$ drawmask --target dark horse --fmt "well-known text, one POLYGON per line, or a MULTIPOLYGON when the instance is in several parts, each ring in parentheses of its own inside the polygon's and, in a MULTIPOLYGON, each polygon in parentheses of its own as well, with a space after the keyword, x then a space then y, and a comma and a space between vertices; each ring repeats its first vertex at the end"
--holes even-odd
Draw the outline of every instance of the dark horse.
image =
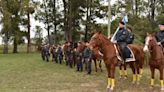
MULTIPOLYGON (((96 48, 98 47, 103 54, 104 55, 103 58, 105 64, 107 69, 108 75, 108 83, 107 87, 109 91, 114 89, 115 85, 115 69, 118 63, 118 58, 117 58, 115 49, 114 44, 107 39, 107 37, 106 37, 102 34, 100 33, 102 32, 96 32, 91 38, 89 45, 89 46, 91 49, 96 48)), ((139 71, 140 73, 139 69, 142 68, 144 61, 144 55, 143 48, 137 45, 129 45, 129 46, 132 50, 134 53, 134 55, 136 59, 136 61, 127 63, 128 64, 129 64, 132 70, 133 74, 133 82, 136 82, 137 80, 137 84, 139 82, 140 78, 139 71)))
POLYGON ((147 36, 145 40, 146 43, 145 44, 144 51, 150 51, 150 55, 151 55, 149 62, 151 73, 151 86, 154 86, 154 79, 155 69, 158 69, 160 73, 161 90, 164 90, 163 76, 164 62, 164 55, 162 49, 162 47, 158 45, 156 40, 154 36, 155 35, 149 34, 147 34, 147 36))
MULTIPOLYGON (((95 69, 96 73, 98 69, 97 66, 97 60, 99 64, 99 68, 102 72, 102 70, 101 62, 102 56, 99 52, 97 48, 96 47, 93 51, 92 59, 93 59, 95 65, 95 69)), ((83 52, 86 47, 87 47, 84 42, 80 42, 80 46, 79 44, 76 51, 79 52, 83 52)))

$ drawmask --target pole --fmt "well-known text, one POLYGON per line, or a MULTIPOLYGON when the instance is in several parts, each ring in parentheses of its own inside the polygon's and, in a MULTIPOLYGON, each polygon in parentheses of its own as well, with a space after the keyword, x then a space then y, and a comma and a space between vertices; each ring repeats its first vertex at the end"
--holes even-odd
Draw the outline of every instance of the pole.
POLYGON ((108 0, 108 37, 110 37, 111 33, 111 5, 110 4, 111 0, 108 0))

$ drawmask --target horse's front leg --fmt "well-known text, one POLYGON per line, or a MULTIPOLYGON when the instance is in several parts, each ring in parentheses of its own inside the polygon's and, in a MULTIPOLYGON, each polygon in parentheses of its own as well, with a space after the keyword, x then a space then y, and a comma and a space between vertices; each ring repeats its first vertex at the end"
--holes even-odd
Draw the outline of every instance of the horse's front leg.
POLYGON ((154 68, 150 66, 151 74, 151 81, 150 84, 152 88, 154 85, 154 78, 155 68, 154 68))
POLYGON ((159 69, 160 73, 160 80, 161 90, 163 91, 164 90, 164 86, 163 73, 163 68, 162 67, 159 69))
POLYGON ((112 64, 114 65, 111 65, 110 69, 111 81, 111 88, 109 89, 114 90, 115 84, 115 69, 116 65, 112 64))

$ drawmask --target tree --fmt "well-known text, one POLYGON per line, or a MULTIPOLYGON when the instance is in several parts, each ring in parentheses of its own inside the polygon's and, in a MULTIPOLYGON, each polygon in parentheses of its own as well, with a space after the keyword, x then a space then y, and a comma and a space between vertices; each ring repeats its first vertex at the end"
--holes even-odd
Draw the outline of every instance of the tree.
POLYGON ((35 30, 36 28, 35 32, 34 43, 38 46, 42 44, 43 36, 42 32, 42 28, 40 26, 36 26, 35 30))
POLYGON ((3 1, 0 1, 0 12, 3 16, 1 22, 3 28, 2 29, 1 34, 5 34, 4 35, 3 39, 4 45, 3 53, 6 54, 8 53, 8 43, 11 36, 11 23, 10 25, 11 19, 11 14, 8 10, 8 5, 7 7, 8 4, 7 3, 9 2, 5 1, 7 2, 3 1))

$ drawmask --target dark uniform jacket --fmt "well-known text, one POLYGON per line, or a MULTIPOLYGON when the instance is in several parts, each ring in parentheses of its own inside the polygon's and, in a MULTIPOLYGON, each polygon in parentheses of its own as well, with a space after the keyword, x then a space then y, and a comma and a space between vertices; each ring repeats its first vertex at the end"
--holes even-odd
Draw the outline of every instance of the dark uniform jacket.
POLYGON ((134 34, 133 34, 129 32, 128 34, 127 41, 126 39, 127 44, 132 44, 134 39, 134 34))
POLYGON ((156 36, 157 42, 161 42, 161 43, 164 48, 164 30, 162 31, 157 32, 156 36))
POLYGON ((84 49, 83 53, 83 57, 86 58, 92 58, 92 52, 88 47, 84 49))
POLYGON ((63 56, 63 52, 61 47, 59 47, 57 51, 59 57, 62 57, 63 56))
POLYGON ((124 28, 120 28, 116 35, 116 39, 117 43, 126 43, 127 38, 129 34, 127 30, 124 28))

